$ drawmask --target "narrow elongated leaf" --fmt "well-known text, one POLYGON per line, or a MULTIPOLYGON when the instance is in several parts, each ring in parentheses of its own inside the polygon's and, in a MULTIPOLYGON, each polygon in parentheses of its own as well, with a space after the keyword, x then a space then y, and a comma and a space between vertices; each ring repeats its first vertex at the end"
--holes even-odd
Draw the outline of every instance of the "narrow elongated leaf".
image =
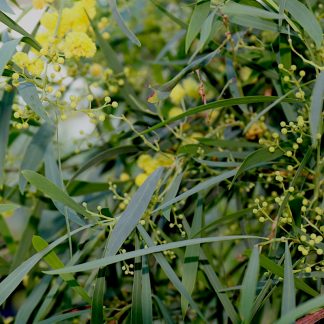
POLYGON ((82 207, 71 198, 63 191, 56 185, 43 176, 33 171, 29 170, 25 170, 21 172, 27 180, 34 186, 48 196, 54 201, 58 201, 65 205, 65 206, 69 207, 78 213, 86 217, 92 218, 92 216, 86 209, 82 207))
POLYGON ((10 121, 11 117, 12 110, 12 106, 14 95, 14 91, 8 92, 5 91, 3 95, 2 99, 0 103, 0 189, 4 182, 4 174, 5 160, 7 149, 9 134, 10 121))
MULTIPOLYGON (((131 318, 131 322, 132 324, 143 323, 142 310, 142 267, 141 256, 140 258, 139 256, 135 258, 134 269, 133 285, 132 290, 132 299, 131 318)), ((135 235, 135 250, 139 249, 139 240, 137 235, 135 235)))
MULTIPOLYGON (((79 284, 72 274, 62 274, 61 277, 74 291, 82 297, 85 302, 91 303, 91 299, 87 293, 79 284)), ((49 265, 51 267, 54 269, 59 269, 64 267, 64 264, 53 250, 44 257, 44 259, 49 265)), ((34 247, 37 252, 39 252, 46 248, 49 245, 42 237, 34 235, 32 241, 34 247)))
POLYGON ((284 272, 283 290, 282 303, 282 307, 281 314, 282 316, 292 310, 296 307, 294 277, 291 257, 287 241, 285 244, 285 251, 284 272))
MULTIPOLYGON (((198 306, 194 301, 180 280, 162 253, 155 253, 154 256, 157 261, 160 265, 166 275, 173 284, 180 294, 186 298, 194 310, 197 311, 198 315, 204 320, 204 318, 198 307, 198 306)), ((138 225, 138 229, 142 237, 146 243, 149 247, 154 247, 154 243, 150 236, 149 235, 145 230, 142 225, 138 225)))
POLYGON ((244 172, 253 168, 263 163, 268 163, 266 162, 272 161, 283 155, 282 151, 278 149, 273 152, 269 152, 268 148, 262 148, 250 154, 243 162, 237 172, 233 180, 231 185, 233 185, 237 178, 239 176, 244 172))
POLYGON ((39 98, 39 96, 35 85, 29 82, 23 82, 25 83, 21 83, 18 87, 18 91, 20 95, 21 95, 25 102, 30 108, 32 110, 40 117, 45 121, 51 125, 51 121, 48 116, 39 98))
POLYGON ((111 6, 112 13, 117 23, 124 33, 132 42, 138 46, 141 46, 141 44, 137 37, 135 35, 127 26, 118 10, 116 0, 109 0, 110 8, 111 6))
POLYGON ((199 33, 208 15, 210 9, 210 5, 209 1, 208 1, 201 3, 197 3, 193 11, 188 28, 185 43, 185 50, 187 53, 193 41, 199 33))
POLYGON ((276 320, 275 324, 288 324, 296 322, 294 321, 296 320, 304 315, 308 314, 312 312, 317 309, 323 308, 324 304, 324 295, 320 295, 298 306, 283 316, 277 321, 276 320))
POLYGON ((1 76, 3 72, 6 65, 16 51, 16 47, 19 43, 21 39, 19 38, 20 39, 15 39, 4 43, 1 48, 0 51, 0 76, 1 76))
MULTIPOLYGON (((47 179, 51 181, 65 192, 66 192, 62 179, 62 176, 57 164, 52 143, 49 143, 44 159, 45 169, 45 175, 47 179)), ((81 226, 85 225, 85 223, 72 209, 68 208, 64 208, 64 206, 62 203, 54 201, 55 206, 60 212, 63 215, 67 214, 67 217, 73 222, 81 226)))
POLYGON ((141 187, 135 193, 126 209, 120 217, 111 234, 107 246, 107 251, 106 255, 112 255, 116 254, 124 242, 135 228, 142 216, 146 210, 151 200, 153 194, 160 179, 162 175, 163 169, 159 167, 155 172, 151 174, 141 187))
MULTIPOLYGON (((64 235, 53 242, 46 248, 40 252, 37 253, 23 263, 6 277, 5 279, 1 281, 0 286, 0 305, 2 305, 10 295, 18 286, 28 272, 48 253, 57 246, 65 241, 68 237, 68 235, 64 235)), ((91 227, 93 225, 86 225, 75 230, 71 232, 71 235, 75 235, 81 231, 91 227)))
POLYGON ((317 146, 318 144, 318 134, 322 135, 322 126, 323 122, 322 117, 323 102, 324 92, 324 71, 321 71, 316 80, 316 82, 313 89, 311 100, 310 116, 309 116, 312 141, 313 147, 317 146))
POLYGON ((172 318, 171 317, 168 311, 168 310, 161 300, 156 295, 152 295, 152 296, 156 302, 163 317, 166 324, 173 324, 172 318))
POLYGON ((31 241, 33 236, 37 230, 42 210, 44 207, 41 202, 38 201, 33 209, 31 214, 27 208, 21 209, 22 215, 27 221, 22 234, 20 241, 13 259, 11 265, 10 271, 12 271, 26 260, 30 256, 31 250, 31 241))
MULTIPOLYGON (((140 133, 140 135, 144 135, 165 126, 189 116, 191 116, 204 111, 217 108, 222 109, 226 107, 229 107, 242 104, 247 104, 269 102, 275 101, 279 98, 275 96, 244 96, 246 97, 228 99, 220 100, 203 105, 198 106, 194 108, 192 108, 181 114, 157 124, 140 133)), ((294 99, 286 98, 282 101, 286 102, 290 102, 295 103, 301 101, 294 99)))
MULTIPOLYGON (((198 263, 200 251, 200 245, 196 245, 194 246, 190 246, 186 247, 183 266, 182 275, 182 282, 184 286, 191 296, 195 285, 198 268, 198 263)), ((195 211, 190 232, 189 238, 192 238, 194 234, 200 231, 202 224, 203 202, 202 197, 199 197, 196 204, 195 211)), ((181 294, 181 303, 182 315, 185 316, 188 306, 188 301, 181 294)))
MULTIPOLYGON (((21 171, 26 169, 30 170, 37 171, 44 158, 48 146, 55 132, 55 128, 52 124, 44 123, 38 130, 34 135, 30 143, 26 149, 20 169, 21 171)), ((22 193, 25 190, 26 180, 22 174, 20 174, 19 181, 19 188, 22 193)))
POLYGON ((130 146, 123 146, 115 148, 110 148, 102 151, 98 154, 97 154, 84 163, 74 174, 71 179, 70 182, 74 179, 79 175, 88 169, 93 166, 95 166, 101 162, 106 161, 108 161, 114 159, 118 156, 122 155, 123 154, 135 153, 139 151, 139 149, 134 146, 128 145, 130 146))
POLYGON ((142 293, 141 291, 142 297, 142 313, 143 323, 147 323, 148 324, 153 322, 152 296, 150 278, 149 270, 148 257, 143 255, 142 260, 142 293))
POLYGON ((155 209, 153 212, 157 212, 157 211, 166 209, 167 208, 175 203, 179 201, 187 198, 196 193, 200 192, 200 191, 209 189, 222 181, 232 177, 236 174, 237 170, 232 170, 223 173, 218 176, 212 177, 207 180, 204 181, 185 192, 174 198, 164 203, 155 209))
POLYGON ((279 19, 280 17, 279 13, 272 12, 258 8, 252 6, 236 3, 232 1, 228 1, 223 7, 222 10, 224 14, 231 16, 245 16, 245 15, 269 19, 279 19))
MULTIPOLYGON (((268 271, 282 278, 284 277, 284 269, 280 266, 262 254, 260 257, 260 265, 268 271)), ((305 283, 302 279, 298 278, 293 279, 295 283, 295 287, 314 297, 318 296, 318 292, 305 283)))
POLYGON ((322 39, 322 34, 323 32, 321 26, 312 12, 301 2, 297 0, 290 0, 286 2, 285 7, 298 24, 302 26, 303 30, 312 38, 316 45, 318 49, 321 47, 322 39))
MULTIPOLYGON (((236 72, 234 67, 232 58, 226 57, 225 60, 226 65, 225 63, 226 70, 227 80, 230 81, 229 87, 231 94, 234 98, 243 97, 243 93, 242 88, 238 82, 238 80, 236 72)), ((246 104, 239 104, 240 109, 244 112, 246 113, 248 111, 247 106, 246 104)), ((228 44, 227 48, 230 49, 230 45, 228 44)))
MULTIPOLYGON (((163 169, 159 168, 155 172, 151 174, 141 187, 137 191, 132 198, 132 199, 126 209, 122 214, 112 231, 106 244, 104 253, 104 257, 107 257, 115 255, 128 237, 135 228, 148 206, 158 183, 162 175, 163 169)), ((104 273, 105 269, 100 269, 96 281, 92 307, 92 315, 91 320, 95 323, 102 323, 103 319, 102 320, 103 294, 104 296, 106 282, 104 273)))
POLYGON ((47 319, 37 322, 37 324, 55 324, 69 320, 68 322, 72 322, 71 321, 71 319, 87 314, 91 310, 87 309, 85 310, 75 311, 57 315, 54 315, 47 319))
MULTIPOLYGON (((189 62, 190 63, 193 59, 204 47, 207 43, 210 38, 210 36, 213 31, 212 29, 213 27, 217 29, 217 25, 216 27, 213 23, 216 14, 214 10, 212 13, 210 13, 206 20, 203 23, 201 29, 199 42, 196 49, 189 62)), ((219 20, 219 25, 221 24, 219 20)))
POLYGON ((46 276, 42 278, 42 279, 33 290, 26 300, 24 300, 24 304, 20 307, 15 319, 15 323, 19 324, 23 324, 28 323, 28 321, 36 307, 43 297, 51 281, 51 276, 46 276))
POLYGON ((154 0, 150 0, 156 7, 173 21, 181 27, 186 29, 187 28, 187 24, 177 17, 172 14, 171 12, 166 9, 161 5, 154 0))
POLYGON ((213 268, 210 264, 205 255, 202 249, 200 253, 202 258, 200 264, 201 267, 214 290, 223 306, 226 313, 234 324, 235 324, 240 322, 239 317, 233 305, 225 292, 219 292, 224 289, 220 281, 213 268))
POLYGON ((254 301, 255 300, 259 271, 259 253, 258 248, 256 245, 254 248, 245 273, 243 281, 240 295, 240 299, 239 308, 241 317, 244 323, 250 323, 251 319, 251 315, 254 301))
MULTIPOLYGON (((183 175, 183 173, 180 173, 176 175, 176 176, 173 180, 172 184, 171 184, 169 189, 168 189, 163 201, 163 202, 167 202, 175 197, 179 189, 183 175)), ((163 216, 169 221, 170 221, 170 217, 171 207, 170 208, 164 209, 163 212, 163 216)))
POLYGON ((28 41, 32 47, 36 49, 36 50, 40 50, 41 48, 40 44, 34 39, 32 35, 31 35, 21 27, 13 20, 4 13, 1 10, 0 13, 0 22, 1 22, 11 29, 14 30, 24 36, 29 39, 28 41))
MULTIPOLYGON (((223 236, 202 238, 192 239, 168 243, 160 245, 153 246, 135 251, 120 254, 106 257, 73 266, 67 266, 61 269, 48 271, 44 271, 44 273, 51 274, 57 274, 78 272, 92 270, 122 261, 134 258, 138 256, 142 256, 165 251, 165 250, 174 249, 187 246, 207 243, 224 241, 242 239, 267 239, 260 237, 256 236, 244 235, 235 235, 233 236, 223 236)), ((138 224, 137 228, 141 227, 138 224)))
MULTIPOLYGON (((280 33, 279 32, 279 28, 277 24, 271 21, 257 17, 253 16, 249 16, 247 15, 245 16, 234 16, 230 18, 231 23, 233 23, 244 27, 253 28, 260 30, 271 31, 280 33)), ((288 34, 288 32, 287 28, 282 27, 280 30, 281 33, 288 34)))

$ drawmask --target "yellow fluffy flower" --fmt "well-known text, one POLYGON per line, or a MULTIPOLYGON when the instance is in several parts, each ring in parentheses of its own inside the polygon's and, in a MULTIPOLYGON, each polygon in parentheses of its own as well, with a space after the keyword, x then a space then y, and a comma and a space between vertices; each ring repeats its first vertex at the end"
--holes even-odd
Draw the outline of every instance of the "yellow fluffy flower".
POLYGON ((180 104, 186 93, 185 92, 184 88, 179 84, 177 84, 172 90, 170 94, 170 99, 173 103, 177 105, 180 104))
POLYGON ((63 44, 62 48, 66 57, 66 58, 77 57, 75 58, 86 57, 92 57, 94 56, 96 51, 96 47, 94 43, 88 35, 82 32, 69 32, 66 36, 65 40, 63 44))
POLYGON ((136 176, 135 180, 135 184, 139 187, 145 182, 148 176, 148 174, 144 173, 140 173, 140 174, 136 176))
POLYGON ((27 54, 23 52, 16 52, 12 58, 12 61, 18 66, 22 69, 26 68, 30 62, 29 58, 27 54))
POLYGON ((42 73, 44 69, 44 62, 40 59, 35 59, 30 62, 27 67, 29 73, 35 76, 40 76, 42 73))
POLYGON ((53 34, 54 34, 56 27, 58 19, 58 13, 56 12, 50 12, 52 13, 47 12, 43 14, 40 21, 41 25, 47 29, 47 30, 53 34))
POLYGON ((186 94, 187 95, 193 98, 198 99, 199 97, 199 85, 194 79, 190 78, 183 80, 183 87, 186 94))
POLYGON ((137 164, 139 168, 144 169, 146 165, 150 164, 152 161, 153 160, 151 156, 147 154, 144 154, 140 155, 137 161, 137 164))
POLYGON ((101 77, 103 73, 103 69, 101 65, 97 63, 93 63, 95 64, 92 64, 89 70, 90 74, 94 77, 101 77))

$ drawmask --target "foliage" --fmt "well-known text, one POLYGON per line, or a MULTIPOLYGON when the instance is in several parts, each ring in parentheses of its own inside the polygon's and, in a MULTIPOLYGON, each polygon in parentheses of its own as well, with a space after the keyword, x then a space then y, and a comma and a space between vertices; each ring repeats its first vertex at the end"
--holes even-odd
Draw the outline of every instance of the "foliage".
POLYGON ((0 2, 0 22, 8 28, 1 35, 0 61, 1 81, 0 124, 0 287, 1 315, 3 323, 78 323, 149 323, 153 322, 290 323, 304 316, 322 316, 318 310, 324 306, 323 287, 324 214, 322 137, 324 81, 323 5, 317 0, 168 1, 148 0, 123 1, 107 0, 32 0, 32 7, 21 7, 21 16, 16 22, 9 17, 21 2, 5 0, 0 2), (19 20, 30 11, 44 10, 33 32, 26 32, 19 20))

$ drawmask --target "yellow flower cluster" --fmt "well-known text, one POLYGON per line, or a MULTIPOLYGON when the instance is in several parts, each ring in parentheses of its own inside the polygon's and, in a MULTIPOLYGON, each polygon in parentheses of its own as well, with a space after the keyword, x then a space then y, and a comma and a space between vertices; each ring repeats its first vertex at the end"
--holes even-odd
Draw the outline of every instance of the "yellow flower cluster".
POLYGON ((44 69, 44 62, 39 58, 30 59, 26 53, 22 52, 16 52, 12 58, 12 61, 19 67, 24 70, 26 69, 31 75, 36 76, 40 76, 42 73, 44 69))
POLYGON ((170 94, 170 98, 171 102, 177 105, 179 105, 183 99, 186 95, 192 98, 197 99, 199 98, 199 85, 194 79, 190 78, 183 80, 182 84, 177 84, 172 90, 170 94))
POLYGON ((47 12, 42 16, 40 23, 47 30, 40 33, 36 36, 37 41, 41 44, 46 53, 53 44, 57 45, 57 48, 62 51, 67 58, 76 57, 76 58, 85 57, 90 57, 94 56, 96 49, 95 45, 89 36, 86 34, 90 26, 90 22, 88 17, 93 18, 96 13, 96 0, 82 0, 75 3, 72 7, 64 8, 60 15, 57 11, 47 12))
POLYGON ((151 156, 147 154, 143 154, 138 158, 137 163, 138 167, 142 169, 144 172, 139 174, 135 179, 135 183, 137 186, 141 186, 145 181, 150 174, 154 172, 157 168, 162 167, 167 167, 171 166, 174 162, 174 157, 171 155, 158 153, 156 156, 152 157, 151 156))
POLYGON ((71 32, 69 33, 68 33, 65 39, 63 47, 65 56, 66 58, 77 57, 93 57, 96 51, 96 46, 87 34, 82 32, 71 32))

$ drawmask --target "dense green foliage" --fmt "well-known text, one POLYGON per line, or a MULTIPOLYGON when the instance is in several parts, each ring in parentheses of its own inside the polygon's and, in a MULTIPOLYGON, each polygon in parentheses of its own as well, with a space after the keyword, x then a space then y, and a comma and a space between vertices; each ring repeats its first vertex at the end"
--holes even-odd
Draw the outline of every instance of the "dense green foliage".
POLYGON ((9 17, 17 1, 0 1, 0 23, 8 28, 1 33, 0 64, 1 79, 0 126, 0 316, 4 323, 202 323, 291 323, 307 315, 313 321, 323 318, 324 239, 324 204, 322 138, 324 82, 323 4, 315 0, 226 0, 177 1, 141 0, 127 1, 103 0, 32 0, 33 8, 22 6, 20 17, 14 20, 9 17), (37 14, 40 20, 32 32, 28 33, 20 20, 26 14, 37 14))

